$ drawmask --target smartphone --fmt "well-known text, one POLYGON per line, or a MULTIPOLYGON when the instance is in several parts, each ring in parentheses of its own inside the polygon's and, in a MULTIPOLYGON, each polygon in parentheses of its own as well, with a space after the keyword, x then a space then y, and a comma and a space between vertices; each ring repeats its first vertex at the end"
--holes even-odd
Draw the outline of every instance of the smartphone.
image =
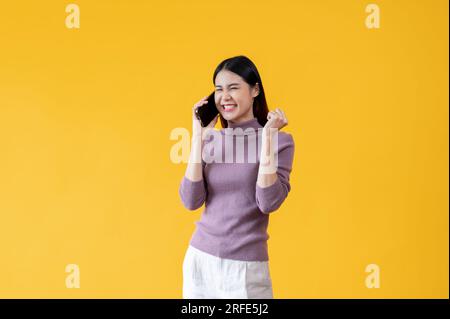
POLYGON ((216 104, 215 106, 214 92, 209 95, 208 99, 206 100, 209 102, 197 108, 195 113, 197 118, 198 118, 201 123, 202 127, 206 127, 216 116, 219 112, 217 109, 216 104))

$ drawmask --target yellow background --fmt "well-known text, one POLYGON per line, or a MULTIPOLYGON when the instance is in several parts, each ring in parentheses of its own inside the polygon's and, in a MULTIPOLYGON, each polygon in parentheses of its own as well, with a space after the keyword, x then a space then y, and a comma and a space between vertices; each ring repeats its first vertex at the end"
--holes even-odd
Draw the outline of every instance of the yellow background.
POLYGON ((67 1, 6 1, 0 7, 0 298, 49 298, 181 298, 183 257, 201 210, 192 213, 183 207, 177 191, 187 164, 173 164, 168 155, 175 142, 168 137, 175 127, 191 128, 191 107, 213 89, 212 74, 219 61, 241 53, 251 57, 261 73, 270 109, 281 107, 290 121, 285 130, 293 134, 296 147, 290 194, 281 208, 271 216, 269 231, 270 266, 275 298, 449 298, 448 149, 448 4, 446 0, 418 1, 373 1, 381 7, 381 29, 367 29, 365 7, 371 1, 241 1, 95 1, 72 1, 80 6, 81 29, 67 29, 65 23, 67 1), (65 288, 65 265, 73 263, 80 265, 80 289, 65 288), (367 289, 365 267, 373 263, 380 266, 381 288, 367 289))

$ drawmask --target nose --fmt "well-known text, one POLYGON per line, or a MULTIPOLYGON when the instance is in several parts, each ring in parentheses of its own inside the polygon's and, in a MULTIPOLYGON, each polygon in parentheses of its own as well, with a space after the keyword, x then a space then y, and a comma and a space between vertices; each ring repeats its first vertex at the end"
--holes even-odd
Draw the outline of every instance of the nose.
POLYGON ((225 102, 229 101, 231 98, 231 97, 228 92, 224 91, 223 95, 222 96, 222 100, 225 102))

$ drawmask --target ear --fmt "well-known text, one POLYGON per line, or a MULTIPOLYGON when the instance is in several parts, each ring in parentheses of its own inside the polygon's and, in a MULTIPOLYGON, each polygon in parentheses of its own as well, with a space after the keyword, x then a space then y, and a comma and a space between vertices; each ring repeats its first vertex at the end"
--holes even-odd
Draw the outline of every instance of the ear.
POLYGON ((255 83, 254 87, 252 89, 252 95, 253 97, 257 97, 259 95, 260 91, 259 83, 255 83))

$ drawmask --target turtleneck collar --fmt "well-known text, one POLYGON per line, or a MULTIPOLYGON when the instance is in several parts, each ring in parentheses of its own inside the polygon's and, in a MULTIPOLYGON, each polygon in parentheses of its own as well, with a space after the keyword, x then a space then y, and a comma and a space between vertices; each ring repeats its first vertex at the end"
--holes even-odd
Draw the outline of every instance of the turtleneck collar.
POLYGON ((262 129, 264 127, 263 126, 259 124, 257 118, 253 118, 251 119, 240 123, 236 123, 228 122, 228 127, 223 129, 222 131, 224 134, 231 135, 231 134, 238 135, 247 135, 256 134, 258 133, 258 129, 262 129), (242 129, 242 134, 241 132, 242 129))

